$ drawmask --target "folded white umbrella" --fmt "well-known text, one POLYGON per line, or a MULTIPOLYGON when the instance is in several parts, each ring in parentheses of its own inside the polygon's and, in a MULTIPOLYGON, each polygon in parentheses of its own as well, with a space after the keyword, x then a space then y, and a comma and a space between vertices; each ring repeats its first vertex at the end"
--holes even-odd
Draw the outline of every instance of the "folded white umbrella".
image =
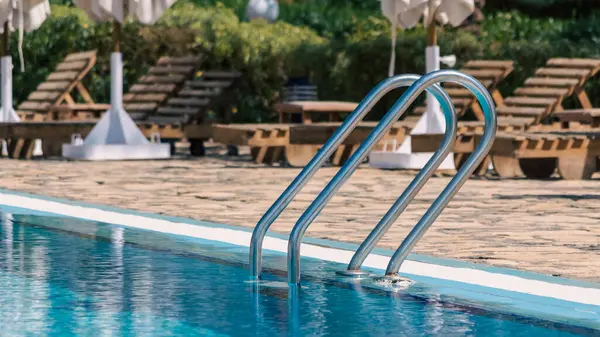
POLYGON ((115 31, 113 44, 115 48, 111 56, 111 109, 103 116, 83 142, 75 139, 73 144, 63 144, 63 156, 68 158, 94 160, 154 159, 170 157, 170 146, 166 144, 154 144, 149 142, 123 107, 123 74, 122 55, 120 51, 120 29, 121 25, 127 17, 132 17, 145 24, 154 24, 166 10, 177 0, 74 0, 75 4, 86 12, 91 19, 97 21, 113 21, 115 31))
POLYGON ((19 121, 19 119, 12 107, 12 60, 9 54, 8 44, 10 32, 16 29, 19 29, 19 53, 21 60, 21 70, 24 71, 23 55, 22 50, 23 33, 32 31, 38 28, 50 16, 50 6, 48 0, 0 0, 0 31, 3 35, 4 44, 3 48, 0 52, 1 60, 1 95, 2 107, 0 110, 0 122, 19 121))
MULTIPOLYGON (((388 76, 394 76, 395 61, 396 35, 398 28, 405 29, 414 27, 422 20, 427 29, 426 68, 427 73, 440 69, 440 62, 439 48, 437 45, 436 24, 458 26, 475 10, 474 0, 380 0, 383 14, 392 22, 391 28, 392 44, 388 76)), ((372 152, 370 156, 370 165, 379 168, 397 168, 418 169, 422 168, 432 155, 428 153, 412 153, 410 137, 407 137, 400 147, 392 152, 372 152)), ((417 123, 411 134, 436 134, 445 132, 444 118, 438 102, 433 95, 427 93, 427 110, 417 123)), ((450 154, 439 168, 446 169, 454 169, 454 163, 450 154)))
POLYGON ((0 23, 2 26, 0 32, 3 32, 5 23, 8 23, 10 29, 14 29, 20 27, 26 32, 30 32, 38 28, 50 15, 50 6, 48 0, 0 0, 0 23))
POLYGON ((392 52, 389 71, 389 76, 393 76, 395 57, 396 33, 398 28, 405 29, 414 27, 423 19, 424 25, 429 28, 428 40, 428 46, 436 45, 435 40, 435 36, 431 36, 435 31, 435 22, 444 25, 449 24, 453 26, 459 26, 474 11, 475 7, 474 0, 381 0, 381 6, 383 14, 392 22, 392 52))
POLYGON ((97 21, 110 21, 115 20, 120 23, 123 23, 125 19, 130 15, 142 23, 147 24, 152 24, 156 22, 165 11, 174 4, 176 0, 74 0, 75 4, 86 12, 91 19, 97 21))

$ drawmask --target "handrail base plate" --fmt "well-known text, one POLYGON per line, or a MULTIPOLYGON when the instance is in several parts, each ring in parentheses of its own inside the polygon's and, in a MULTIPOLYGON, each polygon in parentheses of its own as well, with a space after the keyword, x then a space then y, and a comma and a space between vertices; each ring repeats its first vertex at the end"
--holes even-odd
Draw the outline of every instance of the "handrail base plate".
POLYGON ((335 275, 347 277, 360 279, 364 278, 368 278, 372 277, 372 273, 367 272, 360 270, 345 270, 341 271, 337 271, 335 275))

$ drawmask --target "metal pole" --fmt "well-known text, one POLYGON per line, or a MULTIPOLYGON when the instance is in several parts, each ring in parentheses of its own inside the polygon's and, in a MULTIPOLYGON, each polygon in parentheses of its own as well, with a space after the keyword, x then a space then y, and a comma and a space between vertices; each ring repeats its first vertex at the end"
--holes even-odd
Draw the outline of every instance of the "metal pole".
POLYGON ((123 80, 123 72, 122 55, 120 51, 121 33, 121 24, 117 20, 113 20, 113 52, 111 55, 111 108, 110 113, 116 116, 117 114, 122 108, 123 80))
MULTIPOLYGON (((310 225, 319 214, 336 192, 351 175, 367 155, 371 148, 379 142, 397 119, 406 111, 423 90, 421 90, 416 94, 415 84, 413 84, 394 105, 382 119, 376 127, 362 143, 356 151, 348 160, 302 215, 293 228, 288 243, 288 282, 291 284, 297 284, 300 280, 300 250, 302 238, 310 225)), ((447 128, 448 132, 452 134, 451 138, 455 138, 456 134, 456 118, 452 102, 446 93, 439 86, 435 85, 427 89, 439 100, 442 105, 450 124, 447 128)), ((419 77, 410 76, 414 80, 418 80, 419 77)))
POLYGON ((4 57, 9 55, 9 48, 10 34, 9 25, 8 21, 4 23, 3 30, 4 30, 3 35, 2 48, 0 52, 0 56, 4 57))
POLYGON ((449 81, 461 84, 474 93, 480 104, 484 113, 485 127, 483 136, 478 146, 472 154, 443 191, 398 248, 392 257, 386 269, 386 276, 396 276, 403 262, 450 201, 489 152, 496 134, 497 124, 495 109, 493 101, 485 87, 471 76, 454 71, 442 70, 426 75, 417 83, 412 87, 422 88, 436 83, 449 81))
POLYGON ((121 39, 121 25, 117 20, 113 20, 113 30, 112 34, 113 44, 113 52, 119 52, 121 51, 120 47, 121 39))
POLYGON ((365 97, 354 111, 343 123, 321 149, 317 153, 273 204, 265 213, 257 224, 253 232, 250 244, 250 276, 255 279, 260 278, 262 267, 262 248, 264 238, 269 228, 272 224, 289 204, 301 189, 351 132, 380 99, 392 90, 403 86, 407 86, 414 82, 420 76, 416 75, 401 75, 386 79, 381 82, 365 97))
POLYGON ((8 21, 3 26, 4 31, 2 41, 3 41, 1 51, 2 54, 0 58, 0 97, 1 102, 0 115, 0 122, 10 122, 13 117, 13 106, 12 99, 13 95, 12 84, 12 59, 9 53, 9 49, 10 31, 8 21))

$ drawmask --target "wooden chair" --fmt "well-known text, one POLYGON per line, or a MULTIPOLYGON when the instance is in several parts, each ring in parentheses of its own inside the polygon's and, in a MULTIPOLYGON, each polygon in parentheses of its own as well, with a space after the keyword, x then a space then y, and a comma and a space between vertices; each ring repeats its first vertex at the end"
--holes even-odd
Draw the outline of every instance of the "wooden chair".
MULTIPOLYGON (((204 111, 197 109, 211 106, 221 99, 232 99, 231 92, 227 90, 242 75, 236 72, 215 72, 195 73, 201 61, 201 57, 161 57, 155 66, 149 69, 148 74, 140 78, 138 82, 133 85, 123 99, 125 108, 145 134, 160 133, 161 139, 173 142, 185 136, 193 140, 200 136, 202 140, 210 138, 212 131, 200 125, 184 130, 184 124, 203 122, 199 115, 204 111), (196 116, 176 115, 184 109, 194 109, 196 116), (202 99, 210 100, 201 106, 195 104, 202 99), (227 77, 228 85, 223 85, 223 81, 218 81, 227 77), (205 86, 206 90, 198 89, 205 86)), ((66 102, 66 104, 57 104, 50 110, 64 119, 77 120, 92 120, 98 118, 111 107, 107 104, 98 104, 99 108, 94 110, 93 114, 81 114, 82 110, 89 109, 89 104, 79 104, 66 102)), ((14 150, 13 158, 30 158, 33 147, 29 148, 29 144, 33 144, 33 139, 24 139, 14 150)), ((44 153, 60 154, 60 144, 68 140, 52 138, 55 142, 45 142, 44 153)), ((191 146, 192 152, 204 152, 197 147, 191 146)), ((49 120, 48 117, 28 120, 49 120)))
POLYGON ((291 122, 291 115, 298 114, 301 116, 301 122, 305 124, 311 124, 313 121, 313 114, 326 115, 329 122, 336 122, 341 120, 340 113, 352 113, 359 103, 349 102, 325 101, 293 101, 291 102, 275 104, 274 109, 279 113, 279 123, 287 123, 291 122))

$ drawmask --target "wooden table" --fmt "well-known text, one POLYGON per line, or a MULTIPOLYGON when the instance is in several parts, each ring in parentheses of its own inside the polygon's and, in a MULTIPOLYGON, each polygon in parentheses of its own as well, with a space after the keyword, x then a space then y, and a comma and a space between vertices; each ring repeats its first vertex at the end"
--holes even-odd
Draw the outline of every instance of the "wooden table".
POLYGON ((354 111, 358 105, 358 103, 350 102, 326 101, 294 101, 292 102, 275 104, 274 108, 279 114, 279 123, 289 123, 291 118, 289 117, 293 114, 301 114, 303 124, 311 124, 313 120, 312 117, 313 114, 328 114, 328 122, 336 122, 341 120, 340 113, 350 113, 354 111))

